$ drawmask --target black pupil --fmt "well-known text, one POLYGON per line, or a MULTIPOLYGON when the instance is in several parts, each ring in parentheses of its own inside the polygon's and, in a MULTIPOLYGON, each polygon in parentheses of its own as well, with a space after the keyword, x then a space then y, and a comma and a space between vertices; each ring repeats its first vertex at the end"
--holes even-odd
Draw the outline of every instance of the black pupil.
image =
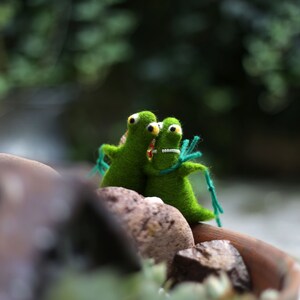
POLYGON ((148 131, 151 132, 152 132, 154 128, 152 128, 154 127, 150 125, 149 127, 148 125, 148 131))
POLYGON ((176 128, 175 127, 171 127, 170 130, 171 132, 175 132, 176 128))
POLYGON ((130 121, 128 121, 132 124, 135 123, 135 119, 134 118, 130 118, 130 121))

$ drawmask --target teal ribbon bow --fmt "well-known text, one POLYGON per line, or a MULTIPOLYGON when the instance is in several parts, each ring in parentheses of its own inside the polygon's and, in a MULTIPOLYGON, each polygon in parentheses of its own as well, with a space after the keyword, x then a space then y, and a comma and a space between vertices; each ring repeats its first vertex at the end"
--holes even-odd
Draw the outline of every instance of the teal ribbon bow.
POLYGON ((96 164, 88 174, 87 177, 91 177, 95 175, 97 173, 101 174, 103 177, 105 173, 109 168, 109 166, 104 160, 105 155, 103 149, 103 144, 98 150, 98 158, 96 162, 96 164))
POLYGON ((216 222, 218 226, 218 227, 222 227, 222 224, 219 216, 220 212, 221 214, 225 212, 224 211, 222 207, 217 198, 214 185, 209 173, 209 171, 207 168, 205 171, 205 177, 209 192, 210 192, 211 196, 212 206, 213 206, 216 222))
POLYGON ((169 168, 160 171, 160 174, 163 175, 168 174, 174 171, 180 167, 184 162, 201 157, 202 155, 201 151, 193 152, 198 143, 200 139, 200 137, 195 135, 192 142, 189 146, 189 140, 187 139, 183 141, 180 151, 180 154, 178 160, 174 165, 169 168))

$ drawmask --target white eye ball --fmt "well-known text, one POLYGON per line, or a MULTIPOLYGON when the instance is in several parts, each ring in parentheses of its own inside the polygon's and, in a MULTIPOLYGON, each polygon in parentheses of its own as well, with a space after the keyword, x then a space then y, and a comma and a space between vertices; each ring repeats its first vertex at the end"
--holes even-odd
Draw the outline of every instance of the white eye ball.
POLYGON ((174 124, 170 126, 169 125, 168 131, 171 132, 176 133, 181 135, 182 133, 182 129, 179 125, 175 124, 174 124))
POLYGON ((159 122, 157 123, 160 130, 163 128, 163 122, 159 122))
POLYGON ((128 120, 128 124, 136 124, 139 120, 139 114, 135 113, 137 114, 134 114, 130 116, 129 116, 128 120))

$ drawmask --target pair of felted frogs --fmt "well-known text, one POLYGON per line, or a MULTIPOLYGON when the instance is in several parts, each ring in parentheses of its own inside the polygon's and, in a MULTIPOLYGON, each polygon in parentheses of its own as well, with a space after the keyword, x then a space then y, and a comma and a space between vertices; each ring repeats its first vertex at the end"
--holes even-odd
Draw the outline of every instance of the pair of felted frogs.
MULTIPOLYGON (((123 143, 118 146, 106 144, 102 145, 100 156, 102 156, 100 164, 105 167, 103 179, 101 183, 101 187, 112 186, 118 186, 127 188, 135 191, 145 196, 153 196, 161 198, 164 203, 174 206, 180 211, 189 223, 196 223, 200 221, 206 221, 215 218, 218 220, 218 209, 215 209, 215 213, 201 206, 196 199, 192 186, 188 178, 189 174, 198 171, 206 172, 205 174, 209 176, 207 167, 201 164, 189 161, 192 158, 199 156, 200 152, 191 153, 197 142, 195 138, 192 147, 188 148, 185 142, 181 146, 182 134, 182 128, 180 122, 175 118, 168 117, 158 124, 156 117, 152 112, 147 111, 143 111, 132 115, 128 118, 126 138, 123 143), (111 164, 107 165, 104 161, 103 154, 109 158, 111 164), (149 144, 154 146, 150 149, 151 159, 149 156, 149 144)), ((215 195, 213 186, 209 177, 209 189, 215 195)), ((219 205, 219 211, 223 211, 219 205)))

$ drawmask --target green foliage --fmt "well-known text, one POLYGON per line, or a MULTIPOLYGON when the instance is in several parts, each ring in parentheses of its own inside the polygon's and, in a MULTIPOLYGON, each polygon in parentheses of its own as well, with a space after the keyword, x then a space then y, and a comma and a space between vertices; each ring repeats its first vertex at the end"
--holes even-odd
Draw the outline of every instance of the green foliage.
POLYGON ((154 38, 159 29, 153 25, 151 43, 139 36, 137 42, 139 53, 144 53, 137 64, 139 75, 146 85, 159 88, 165 99, 160 101, 166 102, 166 93, 171 97, 175 98, 174 94, 185 94, 188 102, 193 98, 199 107, 205 105, 209 113, 213 115, 228 113, 246 101, 256 103, 258 98, 262 108, 269 112, 275 112, 285 108, 287 103, 293 101, 290 94, 292 89, 300 87, 299 57, 300 51, 299 43, 300 29, 300 8, 297 2, 292 0, 282 1, 260 1, 228 0, 215 2, 187 0, 183 5, 178 1, 172 1, 172 13, 167 6, 158 7, 149 5, 148 14, 142 23, 146 28, 152 20, 146 18, 154 13, 160 17, 160 29, 158 39, 154 38), (251 100, 244 96, 250 90, 255 98, 251 100))
POLYGON ((209 157, 217 174, 222 170, 226 174, 251 168, 256 172, 256 164, 246 162, 253 136, 259 131, 272 132, 277 136, 278 131, 294 140, 299 136, 300 48, 300 7, 295 0, 268 0, 264 1, 228 0, 218 1, 200 0, 167 0, 162 2, 133 0, 23 0, 5 0, 0 2, 0 96, 16 88, 68 84, 94 88, 80 89, 79 99, 67 112, 64 118, 69 128, 67 134, 72 144, 73 159, 94 161, 94 152, 102 142, 115 142, 120 138, 123 117, 133 111, 149 109, 157 112, 162 119, 173 114, 184 122, 184 132, 187 138, 199 133, 204 139, 201 149, 205 155, 205 162, 209 157))
POLYGON ((235 106, 236 105, 236 101, 232 96, 232 91, 227 88, 223 88, 222 87, 218 88, 215 88, 207 89, 207 92, 205 94, 205 99, 207 100, 205 103, 210 110, 214 111, 218 114, 227 113, 231 111, 235 106))
POLYGON ((133 14, 126 10, 119 8, 120 0, 100 1, 95 0, 81 1, 59 0, 53 1, 37 1, 29 0, 24 2, 14 1, 0 3, 0 28, 1 32, 0 43, 0 96, 12 88, 51 85, 73 82, 80 84, 89 84, 97 82, 103 78, 113 64, 126 60, 130 55, 130 48, 127 37, 133 28, 135 23, 133 14))
POLYGON ((192 283, 184 283, 179 285, 174 289, 169 291, 167 287, 161 288, 166 280, 166 269, 164 264, 154 265, 149 261, 144 262, 143 270, 132 275, 122 276, 114 270, 108 268, 88 273, 80 273, 70 270, 66 271, 56 283, 49 288, 45 300, 63 300, 67 299, 78 300, 92 300, 96 299, 115 300, 147 300, 160 299, 181 300, 186 299, 193 300, 197 300, 201 299, 206 300, 227 299, 244 299, 252 300, 255 298, 250 295, 239 296, 233 293, 229 279, 223 273, 219 278, 211 277, 202 284, 192 283))
POLYGON ((252 19, 254 30, 246 37, 245 42, 248 52, 244 59, 244 65, 248 74, 258 79, 264 86, 267 92, 262 95, 263 106, 268 110, 279 110, 289 101, 288 97, 289 89, 299 85, 299 71, 297 63, 300 59, 299 52, 300 51, 298 42, 300 35, 300 8, 298 4, 293 1, 279 1, 275 4, 270 2, 268 5, 268 10, 264 14, 264 20, 258 24, 252 19))
MULTIPOLYGON (((101 269, 101 270, 89 273, 77 273, 70 270, 61 276, 61 279, 49 289, 49 292, 46 298, 48 300, 61 300, 65 299, 84 300, 93 300, 99 297, 106 300, 118 300, 123 299, 125 300, 144 299, 148 300, 159 299, 158 291, 163 282, 165 274, 165 266, 161 265, 153 266, 151 262, 146 262, 142 271, 136 274, 128 276, 121 275, 112 269, 101 269)), ((166 298, 162 296, 161 299, 166 298)))
POLYGON ((0 29, 2 29, 6 24, 10 22, 14 14, 15 10, 15 6, 11 4, 5 2, 0 4, 0 29))

